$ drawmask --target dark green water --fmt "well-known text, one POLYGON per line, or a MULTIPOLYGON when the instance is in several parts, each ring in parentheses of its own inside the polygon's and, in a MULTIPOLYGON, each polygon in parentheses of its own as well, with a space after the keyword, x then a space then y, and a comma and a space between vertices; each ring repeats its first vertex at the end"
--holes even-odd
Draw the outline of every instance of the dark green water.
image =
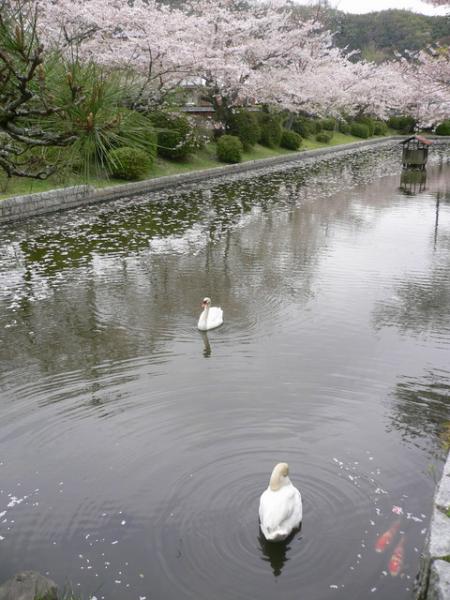
POLYGON ((396 151, 374 152, 188 188, 171 195, 157 194, 0 227, 0 580, 26 568, 47 572, 61 585, 68 580, 84 598, 168 600, 301 599, 310 600, 381 598, 385 600, 410 600, 443 456, 440 436, 450 420, 450 166, 445 154, 434 149, 425 190, 400 189, 400 155, 396 151), (286 545, 268 545, 259 536, 257 508, 274 463, 286 460, 304 501, 303 531, 286 545), (400 535, 384 554, 374 553, 376 538, 399 518, 391 509, 401 507, 401 529, 405 542, 405 564, 399 577, 389 575, 388 562, 400 535), (224 309, 225 326, 204 336, 195 329, 202 298, 207 294, 224 309))

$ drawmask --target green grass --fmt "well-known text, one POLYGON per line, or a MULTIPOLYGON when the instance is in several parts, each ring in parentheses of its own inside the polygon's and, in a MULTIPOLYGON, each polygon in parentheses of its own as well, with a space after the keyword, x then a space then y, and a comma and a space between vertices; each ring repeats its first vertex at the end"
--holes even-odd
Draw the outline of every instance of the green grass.
MULTIPOLYGON (((101 188, 126 183, 125 181, 111 178, 91 177, 88 182, 83 176, 74 174, 65 178, 55 175, 44 181, 21 178, 12 178, 5 188, 5 179, 0 178, 0 199, 8 198, 15 195, 19 195, 42 192, 50 190, 88 183, 97 188, 101 188)), ((211 143, 185 161, 171 161, 158 158, 148 174, 149 179, 223 166, 225 165, 216 159, 216 147, 215 143, 211 143)), ((281 148, 268 148, 257 144, 251 151, 243 153, 243 162, 268 158, 281 155, 292 154, 293 151, 281 148)), ((336 132, 329 144, 320 143, 312 138, 304 140, 300 150, 308 150, 350 143, 363 140, 353 136, 336 132)))
MULTIPOLYGON (((358 137, 350 135, 346 135, 339 132, 334 132, 333 138, 331 140, 328 144, 318 142, 313 138, 309 138, 305 139, 302 145, 302 149, 308 150, 327 147, 330 146, 335 146, 344 144, 348 144, 356 142, 369 141, 358 137)), ((367 139, 381 139, 385 136, 375 136, 367 139)), ((388 133, 388 135, 395 135, 395 133, 388 133)))

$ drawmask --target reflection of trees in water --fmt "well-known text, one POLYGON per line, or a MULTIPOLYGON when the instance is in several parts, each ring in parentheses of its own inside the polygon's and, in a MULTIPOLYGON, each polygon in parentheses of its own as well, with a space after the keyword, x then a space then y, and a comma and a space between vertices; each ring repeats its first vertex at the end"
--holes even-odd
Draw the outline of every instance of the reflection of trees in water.
POLYGON ((394 289, 392 297, 376 304, 373 313, 373 320, 374 326, 377 330, 392 326, 404 333, 411 333, 418 335, 425 333, 431 333, 438 336, 446 330, 450 330, 450 277, 450 233, 439 233, 439 244, 440 254, 430 272, 408 274, 394 289))
POLYGON ((394 297, 389 301, 380 302, 374 310, 373 317, 375 328, 379 330, 384 327, 395 326, 402 332, 414 333, 418 335, 427 332, 439 332, 450 327, 450 315, 448 309, 450 302, 450 282, 448 278, 448 271, 434 270, 426 281, 414 279, 404 281, 396 288, 394 297))
MULTIPOLYGON (((179 337, 188 322, 195 328, 201 296, 211 295, 239 318, 244 330, 254 317, 255 308, 269 310, 276 320, 280 296, 305 304, 313 293, 313 284, 320 257, 330 240, 333 227, 342 221, 356 229, 370 225, 359 217, 358 210, 349 210, 353 200, 343 192, 329 201, 329 194, 345 185, 355 185, 376 174, 386 163, 376 153, 289 170, 217 184, 210 190, 183 191, 166 199, 162 194, 153 202, 131 204, 129 199, 104 207, 87 210, 78 215, 69 213, 19 227, 12 240, 20 250, 16 261, 9 261, 9 273, 19 282, 13 290, 19 297, 15 312, 8 309, 9 297, 2 292, 6 319, 17 319, 17 326, 2 330, 4 343, 0 349, 0 362, 10 371, 18 364, 32 364, 46 373, 83 369, 88 371, 106 361, 122 361, 138 356, 157 355, 160 364, 166 360, 168 344, 179 337), (158 254, 149 248, 149 240, 187 238, 193 227, 201 227, 203 250, 198 256, 190 249, 179 254, 171 250, 158 254)), ((369 206, 379 202, 379 193, 367 200, 369 206)))
MULTIPOLYGON (((428 222, 428 229, 433 228, 433 255, 430 269, 421 273, 415 272, 406 275, 395 287, 391 298, 378 303, 373 312, 373 319, 374 327, 378 330, 384 327, 394 326, 404 333, 422 334, 431 332, 438 336, 443 330, 450 328, 450 314, 448 308, 450 304, 450 231, 445 222, 440 223, 440 213, 444 207, 447 213, 450 199, 449 190, 449 179, 448 170, 442 162, 429 170, 427 180, 428 193, 433 192, 436 196, 434 220, 428 222)), ((420 177, 424 172, 415 172, 420 177)))
POLYGON ((47 217, 43 224, 17 229, 25 264, 47 274, 88 263, 93 254, 132 253, 148 248, 149 239, 181 235, 198 222, 203 223, 211 239, 217 241, 223 232, 233 226, 257 205, 265 213, 278 203, 295 201, 297 196, 307 196, 312 190, 317 197, 326 191, 327 195, 340 189, 344 186, 366 182, 367 178, 386 173, 386 163, 390 165, 392 152, 387 150, 380 161, 380 153, 368 152, 346 158, 325 160, 320 163, 305 164, 293 169, 249 176, 241 180, 217 182, 209 189, 189 189, 168 196, 162 193, 152 195, 152 202, 134 201, 128 198, 102 207, 88 208, 47 217))
POLYGON ((438 436, 447 430, 450 419, 450 372, 435 370, 428 371, 423 378, 404 378, 397 384, 393 393, 394 401, 393 410, 391 418, 392 428, 401 432, 403 438, 413 442, 417 447, 424 447, 434 453, 442 451, 442 446, 438 436))

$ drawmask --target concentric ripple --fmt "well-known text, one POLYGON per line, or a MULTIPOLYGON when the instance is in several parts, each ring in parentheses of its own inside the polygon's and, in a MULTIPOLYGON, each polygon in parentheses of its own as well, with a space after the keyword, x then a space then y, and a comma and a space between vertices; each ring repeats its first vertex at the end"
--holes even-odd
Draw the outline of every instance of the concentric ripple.
POLYGON ((334 157, 182 187, 171 195, 159 192, 0 228, 0 476, 0 582, 25 567, 50 574, 62 587, 68 580, 82 597, 103 600, 274 600, 412 599, 412 584, 426 532, 443 443, 448 443, 450 371, 448 366, 450 253, 449 166, 434 167, 447 150, 432 150, 426 189, 416 197, 401 190, 399 148, 334 157), (258 503, 275 462, 288 461, 292 480, 303 495, 304 521, 301 530, 281 545, 265 542, 258 527, 258 503), (224 309, 225 325, 204 335, 196 329, 204 295, 224 309), (406 558, 397 577, 389 574, 389 560, 399 540, 404 540, 406 558), (377 540, 393 526, 396 538, 383 552, 375 552, 377 540))

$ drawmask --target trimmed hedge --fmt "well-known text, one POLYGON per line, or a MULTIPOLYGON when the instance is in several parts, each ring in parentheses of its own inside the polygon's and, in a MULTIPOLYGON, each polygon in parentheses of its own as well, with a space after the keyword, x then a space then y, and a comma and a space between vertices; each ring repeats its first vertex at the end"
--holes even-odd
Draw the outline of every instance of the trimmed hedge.
POLYGON ((229 135, 224 135, 219 138, 217 145, 217 155, 218 159, 222 162, 229 163, 237 163, 241 162, 242 158, 243 146, 241 140, 237 136, 229 135))
POLYGON ((368 128, 369 132, 369 137, 373 136, 374 135, 375 127, 375 121, 371 117, 365 116, 360 116, 355 120, 356 122, 357 123, 365 125, 368 128))
POLYGON ((239 137, 245 150, 248 150, 258 142, 261 136, 261 130, 256 113, 245 110, 240 110, 232 115, 228 124, 228 129, 230 134, 239 137))
POLYGON ((299 149, 302 143, 302 139, 300 135, 293 131, 285 129, 284 128, 282 132, 281 145, 282 147, 291 150, 295 151, 299 149))
POLYGON ((325 131, 318 133, 316 136, 316 140, 321 143, 325 143, 328 144, 331 140, 333 138, 333 134, 330 132, 326 132, 325 131))
POLYGON ((370 137, 370 132, 368 127, 364 124, 357 122, 356 122, 351 125, 351 134, 356 137, 360 137, 361 138, 366 139, 370 137))
POLYGON ((137 148, 127 147, 121 147, 110 151, 108 154, 108 161, 110 165, 111 173, 116 178, 127 180, 137 180, 145 178, 153 163, 152 157, 148 155, 145 151, 137 148))
POLYGON ((386 123, 382 121, 375 121, 374 124, 374 135, 378 135, 383 136, 387 135, 388 131, 388 128, 386 123))
POLYGON ((414 118, 410 116, 393 116, 388 120, 387 125, 391 128, 405 134, 410 133, 414 133, 416 122, 414 118))
POLYGON ((446 120, 437 126, 435 132, 437 135, 441 135, 446 136, 450 135, 450 120, 446 120))
POLYGON ((182 115, 175 115, 159 112, 148 115, 157 130, 157 140, 158 146, 157 150, 159 155, 165 158, 172 159, 184 159, 196 149, 197 143, 194 131, 186 117, 182 115))
POLYGON ((349 135, 351 131, 351 128, 349 124, 345 121, 339 121, 338 124, 338 129, 340 133, 347 135, 349 135))
POLYGON ((305 117, 297 117, 292 124, 292 130, 298 134, 303 138, 307 138, 315 134, 316 130, 314 122, 312 120, 305 117))
POLYGON ((265 113, 260 113, 260 122, 261 132, 260 143, 265 146, 272 148, 279 146, 281 141, 282 135, 282 127, 278 118, 272 115, 265 113))
POLYGON ((335 119, 330 117, 331 118, 325 118, 320 121, 322 129, 328 131, 334 131, 336 126, 336 121, 335 119))

